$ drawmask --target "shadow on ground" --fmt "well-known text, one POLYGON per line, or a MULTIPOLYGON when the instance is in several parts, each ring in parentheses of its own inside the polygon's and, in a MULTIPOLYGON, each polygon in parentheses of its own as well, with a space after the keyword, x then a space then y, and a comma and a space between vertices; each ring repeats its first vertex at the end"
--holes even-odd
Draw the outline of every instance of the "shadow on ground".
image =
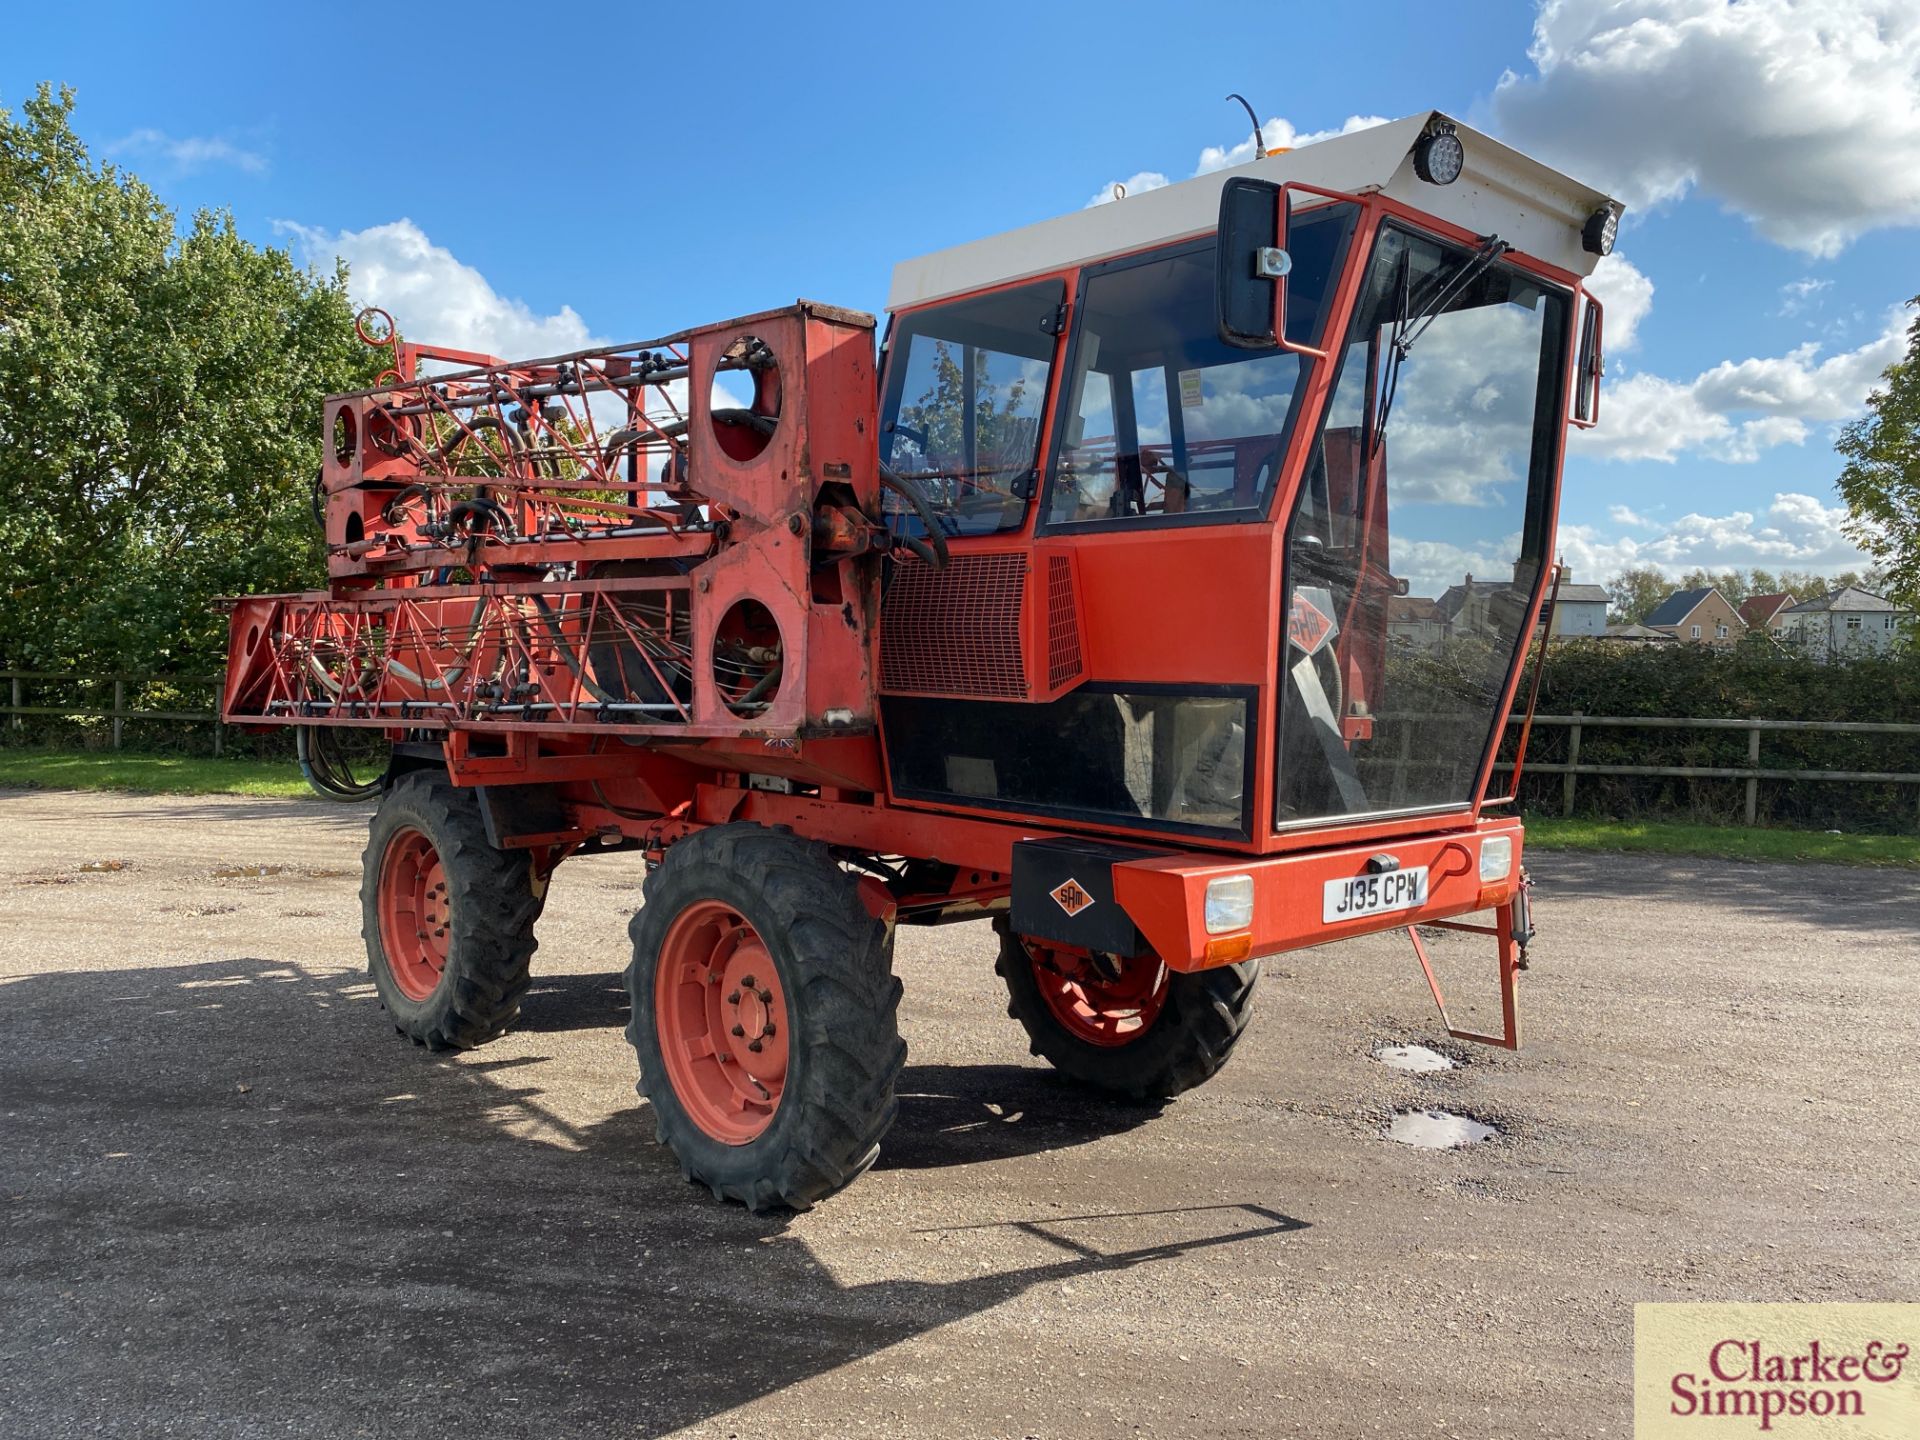
MULTIPOLYGON (((393 1434, 665 1434, 1007 1301, 1038 1285, 1146 1265, 1210 1247, 1262 1247, 1303 1223, 1262 1206, 1013 1219, 958 1263, 953 1245, 981 1237, 875 1227, 885 1272, 929 1277, 845 1281, 782 1221, 715 1204, 685 1183, 636 1099, 588 1126, 568 1121, 542 1089, 548 1056, 437 1058, 398 1043, 364 980, 262 959, 204 965, 35 975, 0 989, 0 1430, 6 1433, 393 1434)), ((1145 1119, 1142 1111, 1080 1102, 1049 1076, 1019 1067, 910 1067, 884 1165, 915 1168, 968 1164, 1089 1140, 1145 1119)), ((620 1021, 618 990, 606 976, 547 983, 529 998, 526 1030, 537 1036, 620 1021)))
POLYGON ((1527 861, 1544 887, 1534 903, 1542 907, 1558 894, 1615 898, 1631 892, 1690 903, 1705 911, 1726 910, 1848 931, 1920 939, 1920 874, 1909 870, 1808 864, 1784 865, 1678 856, 1542 851, 1527 861))

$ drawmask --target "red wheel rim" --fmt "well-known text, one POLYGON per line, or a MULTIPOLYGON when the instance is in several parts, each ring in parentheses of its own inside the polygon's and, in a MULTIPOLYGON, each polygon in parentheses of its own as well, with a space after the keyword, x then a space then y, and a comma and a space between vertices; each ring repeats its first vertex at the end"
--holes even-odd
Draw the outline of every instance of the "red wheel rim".
POLYGON ((662 944, 655 971, 655 1003, 658 1038, 670 1085, 688 1115, 705 1134, 726 1144, 745 1145, 767 1130, 778 1108, 788 1072, 790 1026, 785 995, 773 958, 753 925, 736 910, 718 901, 691 904, 674 919, 662 944))
POLYGON ((1049 1012, 1071 1036, 1091 1045, 1118 1048, 1139 1039, 1154 1023, 1166 1002, 1169 974, 1166 966, 1154 955, 1125 959, 1024 941, 1036 983, 1049 1012))
POLYGON ((395 984, 408 999, 419 1003, 429 998, 444 976, 449 948, 450 898, 444 869, 433 843, 419 829, 407 828, 396 832, 388 842, 379 875, 378 914, 382 949, 395 984))

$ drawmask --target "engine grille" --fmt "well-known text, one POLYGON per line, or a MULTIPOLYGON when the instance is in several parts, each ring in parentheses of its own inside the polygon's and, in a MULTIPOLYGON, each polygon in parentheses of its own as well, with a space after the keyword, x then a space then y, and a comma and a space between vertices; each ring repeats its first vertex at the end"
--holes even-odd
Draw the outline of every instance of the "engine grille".
POLYGON ((916 559, 898 562, 883 603, 880 647, 882 687, 891 692, 1024 701, 1028 696, 1021 644, 1021 613, 1028 566, 1024 553, 955 555, 946 569, 938 570, 916 559))
POLYGON ((1048 557, 1048 641, 1049 690, 1057 690, 1080 677, 1083 667, 1083 662, 1073 588, 1071 563, 1065 554, 1053 554, 1048 557))

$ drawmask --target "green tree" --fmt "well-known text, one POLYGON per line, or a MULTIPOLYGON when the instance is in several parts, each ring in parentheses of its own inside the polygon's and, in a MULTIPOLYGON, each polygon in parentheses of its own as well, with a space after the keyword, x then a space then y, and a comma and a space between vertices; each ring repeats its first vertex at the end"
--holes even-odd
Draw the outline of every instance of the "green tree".
MULTIPOLYGON (((1907 353, 1883 373, 1884 386, 1868 398, 1868 415, 1846 427, 1836 448, 1848 461, 1836 483, 1851 515, 1848 533, 1881 564, 1888 594, 1910 608, 1920 608, 1920 317, 1909 327, 1907 353)), ((1909 306, 1920 307, 1919 296, 1909 306)))
POLYGON ((0 664, 30 669, 133 670, 216 667, 224 652, 224 621, 209 608, 215 595, 311 585, 323 576, 319 539, 309 511, 309 485, 319 462, 324 395, 369 384, 379 361, 354 338, 344 271, 320 278, 299 270, 285 251, 257 248, 237 236, 230 215, 202 211, 187 227, 135 176, 92 161, 71 128, 72 92, 43 85, 16 115, 0 107, 0 596, 0 664))
POLYGON ((932 464, 983 479, 1010 469, 1022 468, 1031 461, 1035 424, 1024 375, 1016 375, 1009 384, 993 378, 991 362, 1004 358, 984 349, 973 348, 973 393, 968 396, 963 363, 947 340, 935 341, 932 382, 916 402, 902 407, 897 428, 913 429, 926 435, 925 455, 932 464), (974 453, 968 454, 967 413, 972 410, 974 453))
POLYGON ((1606 585, 1610 598, 1609 621, 1618 624, 1642 623, 1676 586, 1659 570, 1649 565, 1627 569, 1609 580, 1606 585))

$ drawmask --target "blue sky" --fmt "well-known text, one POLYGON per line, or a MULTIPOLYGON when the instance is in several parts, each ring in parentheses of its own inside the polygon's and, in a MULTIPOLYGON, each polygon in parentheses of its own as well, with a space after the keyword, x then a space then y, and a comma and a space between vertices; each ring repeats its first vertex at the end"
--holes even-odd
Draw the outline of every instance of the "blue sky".
POLYGON ((1567 0, 1545 5, 1027 5, 781 7, 599 7, 578 16, 469 2, 456 7, 92 5, 84 25, 54 6, 14 13, 0 61, 0 105, 15 107, 42 78, 77 89, 76 127, 96 153, 130 166, 178 208, 228 207, 246 234, 314 261, 346 255, 360 296, 386 304, 413 335, 510 353, 653 334, 806 296, 878 311, 895 260, 1077 208, 1116 180, 1180 179, 1247 130, 1227 91, 1246 92, 1276 137, 1439 106, 1633 202, 1615 263, 1600 278, 1614 323, 1605 426, 1570 459, 1562 547, 1587 579, 1635 562, 1832 570, 1860 563, 1840 529, 1832 438, 1900 349, 1901 306, 1920 286, 1920 7, 1904 0, 1567 0))

